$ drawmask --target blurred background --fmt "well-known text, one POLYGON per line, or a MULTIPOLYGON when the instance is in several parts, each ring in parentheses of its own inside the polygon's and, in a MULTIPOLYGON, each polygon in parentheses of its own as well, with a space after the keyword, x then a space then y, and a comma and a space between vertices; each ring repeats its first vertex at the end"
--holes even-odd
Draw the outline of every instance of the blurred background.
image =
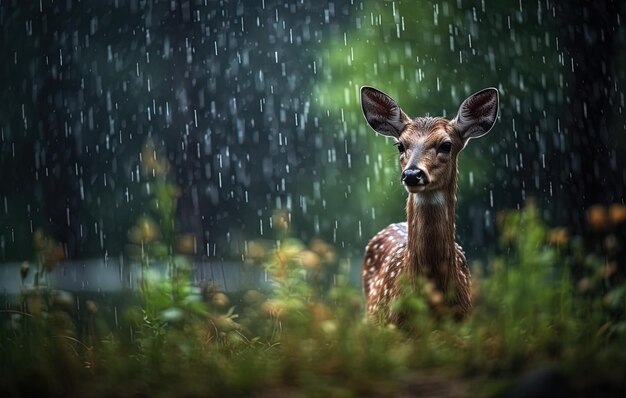
POLYGON ((581 233, 588 208, 594 204, 624 203, 626 124, 624 89, 626 55, 623 2, 486 1, 271 1, 42 0, 37 2, 0 1, 0 83, 0 262, 17 262, 33 258, 38 231, 58 243, 58 256, 68 260, 126 257, 130 231, 141 217, 151 217, 156 181, 165 179, 174 193, 172 231, 187 237, 187 250, 196 261, 245 261, 251 240, 276 238, 276 211, 294 236, 306 242, 318 237, 334 246, 352 264, 359 264, 366 241, 387 224, 404 219, 405 192, 400 185, 397 152, 391 141, 375 135, 362 118, 358 96, 360 85, 372 85, 393 96, 410 116, 433 115, 454 116, 463 98, 490 85, 501 90, 500 117, 491 134, 470 144, 460 156, 457 235, 471 259, 485 259, 495 250, 497 215, 504 209, 519 209, 532 197, 545 221, 581 233))

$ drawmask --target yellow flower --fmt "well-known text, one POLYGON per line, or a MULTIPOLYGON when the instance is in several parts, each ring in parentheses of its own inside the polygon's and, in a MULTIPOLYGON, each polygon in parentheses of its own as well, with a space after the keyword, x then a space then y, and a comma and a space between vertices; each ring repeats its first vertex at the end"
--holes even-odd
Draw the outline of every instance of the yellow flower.
POLYGON ((610 234, 604 238, 603 243, 605 251, 610 254, 614 253, 618 250, 619 246, 618 240, 615 235, 611 234, 610 234))
POLYGON ((181 253, 188 254, 196 254, 196 245, 195 236, 192 234, 183 234, 178 239, 178 249, 181 253))
POLYGON ((158 227, 153 220, 148 217, 142 217, 137 223, 134 227, 132 227, 128 234, 130 240, 134 243, 138 244, 142 242, 145 243, 149 243, 159 238, 159 231, 158 227))
POLYGON ((626 220, 626 205, 620 204, 612 204, 609 208, 609 218, 611 222, 615 225, 618 225, 625 222, 626 220))
POLYGON ((548 234, 547 239, 549 243, 555 246, 561 246, 567 243, 568 239, 568 232, 566 228, 562 227, 557 227, 550 230, 548 234))
POLYGON ((211 300, 213 304, 217 306, 218 307, 224 307, 228 306, 230 302, 228 296, 223 293, 219 292, 214 294, 211 300))
POLYGON ((618 268, 616 263, 614 262, 609 262, 605 266, 601 268, 601 274, 604 279, 608 279, 609 278, 617 272, 618 268))
POLYGON ((428 303, 434 306, 437 306, 442 304, 444 300, 444 296, 442 292, 437 288, 435 286, 431 281, 427 281, 424 286, 424 291, 426 295, 426 299, 428 303))
POLYGON ((143 240, 148 242, 153 240, 157 238, 158 232, 158 228, 152 220, 148 218, 144 218, 140 221, 139 225, 143 239, 143 240))
POLYGON ((323 260, 327 263, 333 263, 336 257, 335 255, 335 251, 332 245, 330 245, 320 239, 313 239, 310 243, 311 250, 312 250, 321 256, 323 260))
POLYGON ((255 241, 249 241, 247 244, 247 258, 254 260, 261 260, 265 258, 267 254, 267 250, 265 246, 261 242, 255 241))
POLYGON ((96 304, 95 302, 91 300, 87 300, 85 303, 85 307, 88 314, 93 315, 97 312, 98 309, 96 304))
POLYGON ((337 323, 334 321, 330 320, 326 320, 320 323, 320 325, 323 332, 328 335, 332 335, 336 333, 338 329, 337 323))
POLYGON ((605 229, 607 222, 607 213, 605 208, 601 205, 594 205, 587 210, 587 220, 588 224, 592 230, 597 231, 601 231, 605 229))
POLYGON ((287 211, 283 210, 277 210, 274 214, 272 218, 273 218, 273 224, 276 229, 283 232, 287 231, 289 229, 290 217, 289 213, 287 211))
POLYGON ((319 256, 314 252, 310 250, 304 250, 299 253, 298 257, 300 262, 303 266, 307 268, 314 269, 319 268, 321 264, 319 256))
POLYGON ((50 270, 66 257, 65 254, 65 246, 61 243, 59 243, 44 233, 42 229, 38 229, 34 232, 33 239, 35 248, 38 253, 39 260, 46 270, 50 270))
POLYGON ((282 314, 284 307, 284 305, 280 302, 276 300, 270 300, 272 299, 265 301, 261 306, 262 311, 264 312, 268 315, 272 317, 276 317, 278 318, 282 314))
POLYGON ((312 305, 312 311, 315 321, 319 323, 320 322, 328 320, 331 318, 331 314, 330 309, 325 305, 320 303, 316 303, 312 305))

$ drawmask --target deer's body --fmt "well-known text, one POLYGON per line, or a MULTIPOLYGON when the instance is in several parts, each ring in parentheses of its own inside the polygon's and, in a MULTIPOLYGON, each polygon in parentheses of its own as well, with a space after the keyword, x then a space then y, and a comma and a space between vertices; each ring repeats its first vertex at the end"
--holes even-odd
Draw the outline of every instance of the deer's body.
POLYGON ((497 115, 497 90, 488 89, 469 97, 462 105, 456 118, 451 121, 441 118, 408 118, 391 98, 379 91, 365 86, 362 90, 362 104, 365 116, 371 127, 381 134, 394 137, 399 148, 402 171, 402 182, 409 193, 406 206, 407 222, 389 225, 370 240, 366 248, 362 274, 363 286, 366 298, 366 309, 371 318, 397 323, 399 317, 391 311, 390 305, 401 293, 401 280, 415 281, 419 277, 425 278, 443 295, 446 306, 450 307, 455 315, 462 317, 471 310, 470 274, 462 248, 455 242, 455 218, 457 179, 457 155, 469 139, 486 134, 494 123, 497 115))

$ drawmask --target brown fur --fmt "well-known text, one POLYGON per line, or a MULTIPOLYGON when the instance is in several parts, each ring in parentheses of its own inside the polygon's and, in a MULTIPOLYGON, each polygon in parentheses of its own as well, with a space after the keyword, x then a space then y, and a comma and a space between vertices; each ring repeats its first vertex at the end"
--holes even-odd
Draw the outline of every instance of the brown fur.
POLYGON ((402 170, 412 163, 426 172, 430 181, 428 190, 409 194, 406 207, 407 223, 392 224, 377 234, 367 245, 363 265, 363 284, 366 297, 367 312, 374 318, 393 322, 397 320, 397 314, 392 314, 389 308, 391 303, 399 294, 398 280, 405 274, 410 281, 422 276, 427 279, 445 296, 445 303, 459 316, 465 316, 471 309, 470 282, 469 270, 462 249, 455 241, 455 216, 457 181, 457 156, 464 144, 451 123, 443 118, 416 118, 409 123, 398 138, 407 150, 400 157, 402 170), (445 140, 453 142, 450 154, 437 154, 437 147, 445 140))

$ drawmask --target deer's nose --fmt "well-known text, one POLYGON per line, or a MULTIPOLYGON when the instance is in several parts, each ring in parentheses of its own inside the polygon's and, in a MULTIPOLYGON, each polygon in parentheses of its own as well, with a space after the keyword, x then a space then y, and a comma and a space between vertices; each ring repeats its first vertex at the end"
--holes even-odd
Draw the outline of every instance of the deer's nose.
POLYGON ((416 167, 411 167, 406 169, 402 172, 402 176, 401 178, 403 183, 408 186, 426 185, 428 183, 428 179, 425 172, 423 170, 416 167))

